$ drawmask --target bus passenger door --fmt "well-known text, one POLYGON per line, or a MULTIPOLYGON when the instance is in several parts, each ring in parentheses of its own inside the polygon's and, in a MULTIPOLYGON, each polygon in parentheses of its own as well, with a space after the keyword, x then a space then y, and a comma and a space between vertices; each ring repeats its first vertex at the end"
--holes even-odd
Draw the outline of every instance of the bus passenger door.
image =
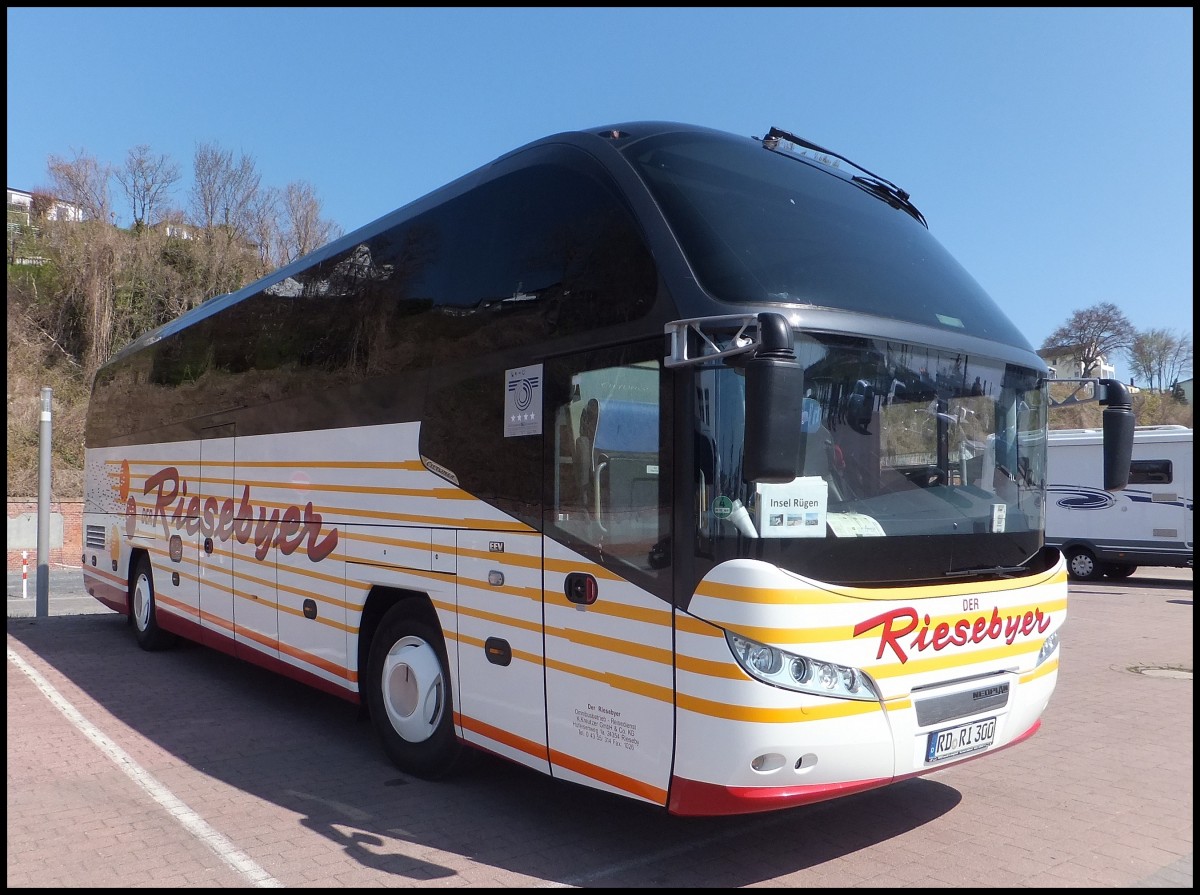
POLYGON ((543 432, 546 464, 544 602, 547 731, 553 776, 665 806, 674 745, 673 615, 670 603, 671 573, 669 528, 671 513, 669 392, 661 364, 661 341, 547 361, 543 432))
POLYGON ((542 555, 540 534, 530 532, 461 530, 457 534, 458 691, 455 696, 462 739, 520 763, 548 773, 545 731, 541 614, 542 555))
POLYGON ((235 472, 235 451, 234 424, 203 429, 200 444, 200 472, 196 487, 200 496, 198 542, 199 620, 205 644, 230 651, 233 638, 234 605, 233 558, 233 538, 222 539, 221 507, 228 500, 233 500, 235 472))

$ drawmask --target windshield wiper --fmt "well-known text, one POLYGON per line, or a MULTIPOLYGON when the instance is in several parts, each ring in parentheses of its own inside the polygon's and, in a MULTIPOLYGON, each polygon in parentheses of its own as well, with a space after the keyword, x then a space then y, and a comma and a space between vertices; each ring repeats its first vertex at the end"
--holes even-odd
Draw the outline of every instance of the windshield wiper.
POLYGON ((869 192, 885 200, 893 207, 904 211, 917 220, 928 229, 928 225, 922 214, 909 199, 909 194, 889 183, 873 177, 856 176, 851 177, 851 181, 869 192))
POLYGON ((779 150, 779 142, 785 141, 801 148, 840 160, 858 170, 862 175, 852 175, 851 181, 864 190, 886 201, 893 207, 904 211, 928 229, 928 225, 922 214, 911 201, 908 193, 891 182, 871 172, 845 157, 788 132, 772 127, 766 136, 761 141, 765 149, 785 155, 790 154, 779 150))
POLYGON ((1027 569, 1023 566, 980 566, 971 568, 951 570, 942 573, 944 577, 994 576, 1000 578, 1012 577, 1026 573, 1027 569))

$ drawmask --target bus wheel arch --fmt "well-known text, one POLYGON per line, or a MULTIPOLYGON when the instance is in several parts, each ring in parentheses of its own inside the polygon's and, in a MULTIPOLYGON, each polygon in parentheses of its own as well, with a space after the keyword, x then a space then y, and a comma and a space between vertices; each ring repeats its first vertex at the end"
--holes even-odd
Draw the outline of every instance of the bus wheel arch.
POLYGON ((168 648, 176 643, 176 637, 160 628, 157 619, 157 605, 152 565, 148 553, 143 550, 135 550, 131 556, 127 596, 128 620, 134 630, 138 645, 146 651, 156 651, 168 648))
POLYGON ((366 702, 365 689, 362 685, 365 680, 365 672, 369 665, 371 647, 383 619, 394 607, 403 602, 410 606, 412 612, 422 614, 429 625, 439 628, 439 621, 429 596, 423 592, 379 585, 374 585, 369 592, 360 615, 358 643, 358 667, 360 671, 360 700, 365 707, 366 702))
POLYGON ((386 754, 398 768, 421 778, 436 779, 452 771, 464 751, 454 729, 452 684, 444 638, 431 603, 424 595, 390 591, 391 600, 384 598, 369 601, 369 609, 364 612, 363 634, 365 661, 360 679, 363 702, 386 754))

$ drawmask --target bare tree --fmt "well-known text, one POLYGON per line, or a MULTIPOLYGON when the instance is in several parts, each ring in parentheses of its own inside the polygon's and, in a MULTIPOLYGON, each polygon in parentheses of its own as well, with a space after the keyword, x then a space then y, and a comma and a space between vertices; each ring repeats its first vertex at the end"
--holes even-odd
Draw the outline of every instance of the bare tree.
POLYGON ((275 248, 279 239, 279 219, 281 204, 280 191, 274 187, 267 187, 260 190, 252 209, 253 242, 256 248, 261 274, 265 274, 282 265, 277 257, 275 248))
POLYGON ((303 181, 296 181, 287 185, 281 197, 281 213, 283 219, 279 228, 279 244, 278 259, 281 264, 289 263, 315 250, 342 235, 341 228, 333 222, 321 217, 322 205, 311 185, 303 181))
POLYGON ((98 161, 81 150, 74 150, 72 160, 51 155, 48 159, 48 171, 56 199, 70 203, 78 208, 85 219, 112 224, 112 207, 110 185, 112 170, 110 165, 98 161))
POLYGON ((1137 333, 1128 352, 1131 368, 1134 374, 1147 382, 1151 389, 1163 390, 1177 381, 1180 374, 1191 370, 1192 356, 1192 344, 1189 336, 1180 336, 1167 329, 1151 329, 1137 333))
POLYGON ((140 144, 128 152, 124 166, 115 172, 116 179, 122 186, 130 205, 134 230, 140 230, 147 225, 155 222, 155 215, 165 204, 171 190, 181 177, 180 168, 165 155, 152 156, 149 145, 140 144))
POLYGON ((261 188, 252 209, 253 240, 257 247, 263 274, 283 266, 309 253, 342 235, 342 229, 334 222, 321 218, 321 203, 311 185, 300 181, 289 184, 282 192, 274 187, 261 188))
POLYGON ((202 299, 237 289, 261 269, 262 265, 255 256, 260 200, 260 177, 251 158, 243 154, 235 159, 232 152, 212 143, 198 145, 194 159, 194 183, 189 197, 194 220, 202 227, 202 237, 206 250, 201 281, 202 299))
POLYGON ((1175 349, 1168 358, 1164 366, 1160 382, 1174 387, 1178 385, 1180 378, 1193 372, 1193 349, 1191 335, 1181 335, 1175 349))
POLYGON ((43 231, 43 244, 55 257, 58 274, 56 288, 60 298, 56 320, 49 327, 60 341, 80 344, 81 363, 86 376, 90 376, 112 355, 117 317, 115 301, 120 273, 126 262, 128 235, 101 221, 93 220, 78 222, 54 220, 46 222, 43 231))
POLYGON ((251 242, 253 227, 253 206, 261 182, 253 158, 242 154, 235 160, 232 151, 221 149, 215 142, 198 145, 194 158, 194 181, 191 193, 191 206, 194 218, 204 229, 206 236, 211 239, 222 231, 228 241, 241 240, 251 242))
POLYGON ((1044 342, 1042 348, 1064 348, 1069 350, 1080 363, 1083 377, 1094 375, 1100 361, 1111 356, 1116 352, 1130 347, 1136 333, 1130 322, 1115 304, 1105 302, 1074 312, 1068 321, 1053 331, 1044 342))
POLYGON ((115 271, 120 267, 120 240, 111 232, 112 216, 110 185, 112 168, 80 150, 75 150, 70 160, 51 155, 48 160, 48 170, 55 200, 67 202, 78 208, 84 220, 75 221, 57 213, 46 223, 45 240, 56 249, 60 262, 61 287, 65 300, 61 306, 64 319, 76 319, 84 340, 83 367, 89 377, 110 355, 112 350, 114 315, 115 271))

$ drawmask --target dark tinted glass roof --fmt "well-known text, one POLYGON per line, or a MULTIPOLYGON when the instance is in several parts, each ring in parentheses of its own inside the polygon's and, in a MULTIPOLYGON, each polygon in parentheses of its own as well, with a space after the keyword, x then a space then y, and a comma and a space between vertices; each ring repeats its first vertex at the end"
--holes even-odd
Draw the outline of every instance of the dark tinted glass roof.
POLYGON ((675 233, 700 285, 719 302, 755 305, 770 303, 851 311, 967 334, 1028 349, 1028 341, 980 286, 915 217, 852 181, 850 172, 810 159, 765 148, 760 140, 703 129, 677 129, 630 141, 624 151, 641 175, 675 233))

